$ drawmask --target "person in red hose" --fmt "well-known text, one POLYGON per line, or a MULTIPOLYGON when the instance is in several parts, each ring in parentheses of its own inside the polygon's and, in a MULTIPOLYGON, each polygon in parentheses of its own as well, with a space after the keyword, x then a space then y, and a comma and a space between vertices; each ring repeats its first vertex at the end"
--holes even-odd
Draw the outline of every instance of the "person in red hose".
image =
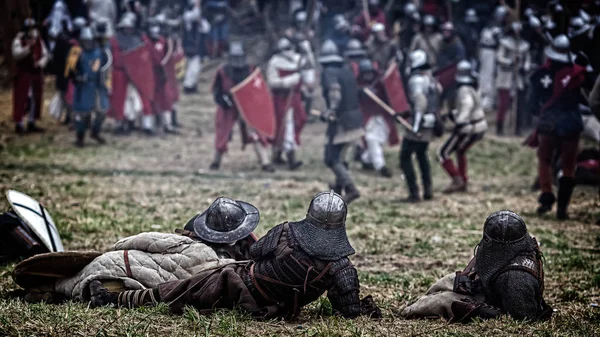
POLYGON ((544 51, 548 61, 530 77, 531 87, 528 103, 529 110, 539 115, 539 120, 537 128, 537 137, 539 142, 538 153, 538 170, 541 193, 537 213, 541 215, 551 211, 555 202, 557 203, 557 218, 563 220, 568 218, 567 210, 575 185, 576 156, 580 137, 583 127, 583 123, 579 107, 581 87, 585 80, 585 68, 572 62, 569 39, 564 35, 559 35, 553 40, 552 45, 544 51), (563 175, 559 180, 558 196, 556 198, 552 190, 552 157, 560 150, 560 161, 563 175))
POLYGON ((39 34, 35 20, 31 18, 24 19, 23 28, 12 41, 11 49, 12 55, 15 61, 13 83, 13 120, 15 123, 15 133, 22 134, 26 132, 42 132, 45 130, 35 125, 36 121, 40 119, 41 115, 43 88, 43 70, 49 60, 49 54, 39 34), (28 121, 27 128, 25 131, 24 120, 26 115, 28 115, 28 121))

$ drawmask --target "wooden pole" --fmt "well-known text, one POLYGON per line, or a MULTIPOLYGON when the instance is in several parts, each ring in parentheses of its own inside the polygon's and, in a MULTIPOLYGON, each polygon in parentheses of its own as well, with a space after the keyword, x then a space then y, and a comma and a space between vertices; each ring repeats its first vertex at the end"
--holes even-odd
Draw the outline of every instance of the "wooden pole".
MULTIPOLYGON (((508 116, 509 120, 507 124, 511 127, 514 132, 516 133, 518 106, 519 108, 519 80, 520 66, 522 61, 520 57, 520 50, 521 36, 520 31, 515 31, 516 41, 516 53, 514 62, 513 77, 514 87, 516 90, 515 95, 513 98, 511 111, 508 116)), ((514 22, 520 23, 520 0, 515 0, 515 11, 516 21, 514 22)))
MULTIPOLYGON (((374 93, 367 87, 363 88, 363 92, 377 104, 396 119, 396 121, 404 127, 411 132, 413 128, 411 124, 403 118, 398 115, 392 108, 383 101, 374 93)), ((418 132, 417 134, 419 137, 420 135, 418 132)))

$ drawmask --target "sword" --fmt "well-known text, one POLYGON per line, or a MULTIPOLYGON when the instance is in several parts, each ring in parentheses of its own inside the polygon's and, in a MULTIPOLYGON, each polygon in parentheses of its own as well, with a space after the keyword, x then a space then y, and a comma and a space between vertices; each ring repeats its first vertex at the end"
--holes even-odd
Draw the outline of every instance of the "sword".
POLYGON ((394 117, 396 121, 409 131, 414 133, 418 136, 421 136, 420 132, 415 132, 412 125, 405 119, 400 116, 387 104, 383 101, 368 88, 364 87, 363 90, 364 93, 388 113, 394 117))

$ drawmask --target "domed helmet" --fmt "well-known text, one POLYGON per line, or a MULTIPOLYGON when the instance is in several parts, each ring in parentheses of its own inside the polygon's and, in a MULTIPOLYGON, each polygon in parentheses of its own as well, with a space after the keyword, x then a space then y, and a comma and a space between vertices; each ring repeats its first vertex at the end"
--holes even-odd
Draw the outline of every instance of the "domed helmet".
POLYGON ((161 28, 158 24, 154 24, 148 27, 148 34, 151 39, 156 40, 160 38, 161 34, 161 28))
POLYGON ((410 68, 412 71, 417 70, 422 70, 429 69, 430 65, 428 61, 428 57, 425 51, 424 51, 420 49, 412 52, 409 55, 410 68))
POLYGON ((258 209, 252 205, 246 202, 233 200, 225 197, 218 197, 210 206, 206 211, 194 217, 183 227, 187 230, 193 230, 198 237, 204 241, 212 243, 223 244, 231 244, 250 235, 257 226, 260 219, 260 215, 258 209))
POLYGON ((277 50, 281 52, 282 51, 289 50, 293 49, 293 46, 291 42, 288 38, 282 37, 284 38, 280 38, 277 43, 277 50))
POLYGON ((465 15, 465 22, 468 23, 477 23, 479 22, 479 18, 475 9, 471 8, 470 8, 466 10, 465 15))
POLYGON ((347 237, 345 224, 347 213, 347 206, 342 197, 336 193, 332 191, 318 193, 310 203, 306 217, 303 221, 289 223, 291 233, 302 249, 309 255, 327 261, 334 261, 355 253, 347 237))
POLYGON ((299 28, 304 27, 307 21, 307 12, 305 11, 298 11, 294 16, 294 24, 299 28))
POLYGON ((416 12, 418 12, 417 6, 412 2, 407 2, 409 3, 406 3, 403 9, 403 12, 406 17, 410 17, 411 16, 416 12))
POLYGON ((511 211, 505 210, 493 213, 485 220, 483 231, 483 236, 475 252, 476 269, 481 280, 485 292, 489 289, 497 274, 516 258, 520 256, 534 254, 537 247, 537 243, 529 234, 524 220, 517 214, 511 211))
POLYGON ((79 30, 83 29, 83 27, 87 26, 87 20, 83 17, 79 17, 81 16, 74 18, 73 23, 73 25, 75 29, 79 30))
POLYGON ((571 62, 570 47, 570 42, 567 36, 562 34, 554 38, 551 46, 546 47, 545 51, 545 55, 548 59, 559 62, 566 63, 571 62))
POLYGON ((508 13, 508 9, 504 6, 499 6, 495 8, 493 16, 494 20, 497 24, 501 24, 504 23, 508 13))
POLYGON ((118 25, 118 28, 123 28, 121 29, 130 28, 135 28, 136 20, 137 19, 135 14, 131 12, 126 12, 122 17, 118 25))
POLYGON ((374 66, 372 61, 366 58, 365 58, 361 60, 360 59, 358 66, 359 75, 361 79, 362 80, 366 82, 371 82, 375 80, 377 73, 376 75, 376 70, 374 66))
POLYGON ((83 49, 84 49, 88 50, 93 48, 95 44, 95 36, 93 31, 91 27, 87 26, 81 29, 79 38, 79 42, 83 49))
POLYGON ((475 82, 475 79, 473 75, 473 68, 471 62, 470 62, 466 60, 462 60, 457 64, 457 68, 456 75, 455 79, 458 84, 471 84, 475 82))
POLYGON ((246 59, 246 55, 244 49, 242 41, 232 41, 229 45, 229 53, 228 55, 229 59, 229 63, 232 67, 237 68, 241 68, 247 65, 246 59))
POLYGON ((436 22, 436 20, 434 16, 428 14, 423 17, 423 24, 425 27, 429 27, 432 28, 435 26, 436 22))
POLYGON ((338 62, 343 62, 343 58, 339 55, 339 51, 336 44, 331 40, 326 40, 321 47, 319 56, 318 61, 319 63, 324 64, 338 62))
POLYGON ((366 52, 363 48, 363 46, 361 42, 357 39, 350 39, 347 44, 344 52, 344 56, 352 59, 355 58, 359 58, 364 57, 366 56, 366 52))

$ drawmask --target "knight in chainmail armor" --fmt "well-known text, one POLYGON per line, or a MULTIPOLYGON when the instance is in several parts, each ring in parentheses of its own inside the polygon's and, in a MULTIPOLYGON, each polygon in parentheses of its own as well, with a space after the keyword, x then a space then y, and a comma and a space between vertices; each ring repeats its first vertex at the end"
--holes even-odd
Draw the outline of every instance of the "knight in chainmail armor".
POLYGON ((458 272, 454 282, 454 291, 461 294, 470 295, 479 291, 485 295, 485 303, 459 302, 452 304, 455 320, 462 320, 477 317, 479 312, 490 314, 490 306, 496 307, 494 317, 504 314, 508 314, 515 319, 520 320, 524 319, 535 320, 549 318, 553 310, 543 300, 544 280, 542 254, 535 238, 528 233, 524 220, 517 214, 511 211, 500 211, 494 213, 487 218, 484 224, 483 236, 476 250, 474 258, 463 272, 458 272))
POLYGON ((349 318, 365 315, 380 317, 381 313, 369 295, 360 301, 359 295, 360 287, 356 270, 347 257, 355 252, 348 241, 345 224, 348 207, 341 196, 332 191, 319 193, 311 202, 305 219, 295 222, 285 222, 273 228, 250 248, 251 261, 233 263, 217 268, 204 271, 188 279, 164 283, 153 289, 116 293, 111 293, 98 282, 91 283, 92 306, 113 305, 135 307, 163 302, 168 303, 172 311, 180 313, 185 305, 193 305, 200 313, 207 314, 219 309, 229 309, 238 308, 251 313, 254 317, 266 319, 277 317, 296 318, 303 306, 317 299, 326 291, 334 312, 349 318))
POLYGON ((511 211, 503 210, 491 214, 484 223, 483 236, 475 251, 475 255, 464 270, 447 275, 432 285, 425 295, 404 309, 401 314, 403 317, 412 318, 442 316, 454 322, 468 322, 474 319, 492 319, 507 314, 517 320, 545 320, 551 317, 553 310, 543 299, 544 283, 544 276, 542 254, 535 238, 528 233, 524 220, 517 214, 511 211))

